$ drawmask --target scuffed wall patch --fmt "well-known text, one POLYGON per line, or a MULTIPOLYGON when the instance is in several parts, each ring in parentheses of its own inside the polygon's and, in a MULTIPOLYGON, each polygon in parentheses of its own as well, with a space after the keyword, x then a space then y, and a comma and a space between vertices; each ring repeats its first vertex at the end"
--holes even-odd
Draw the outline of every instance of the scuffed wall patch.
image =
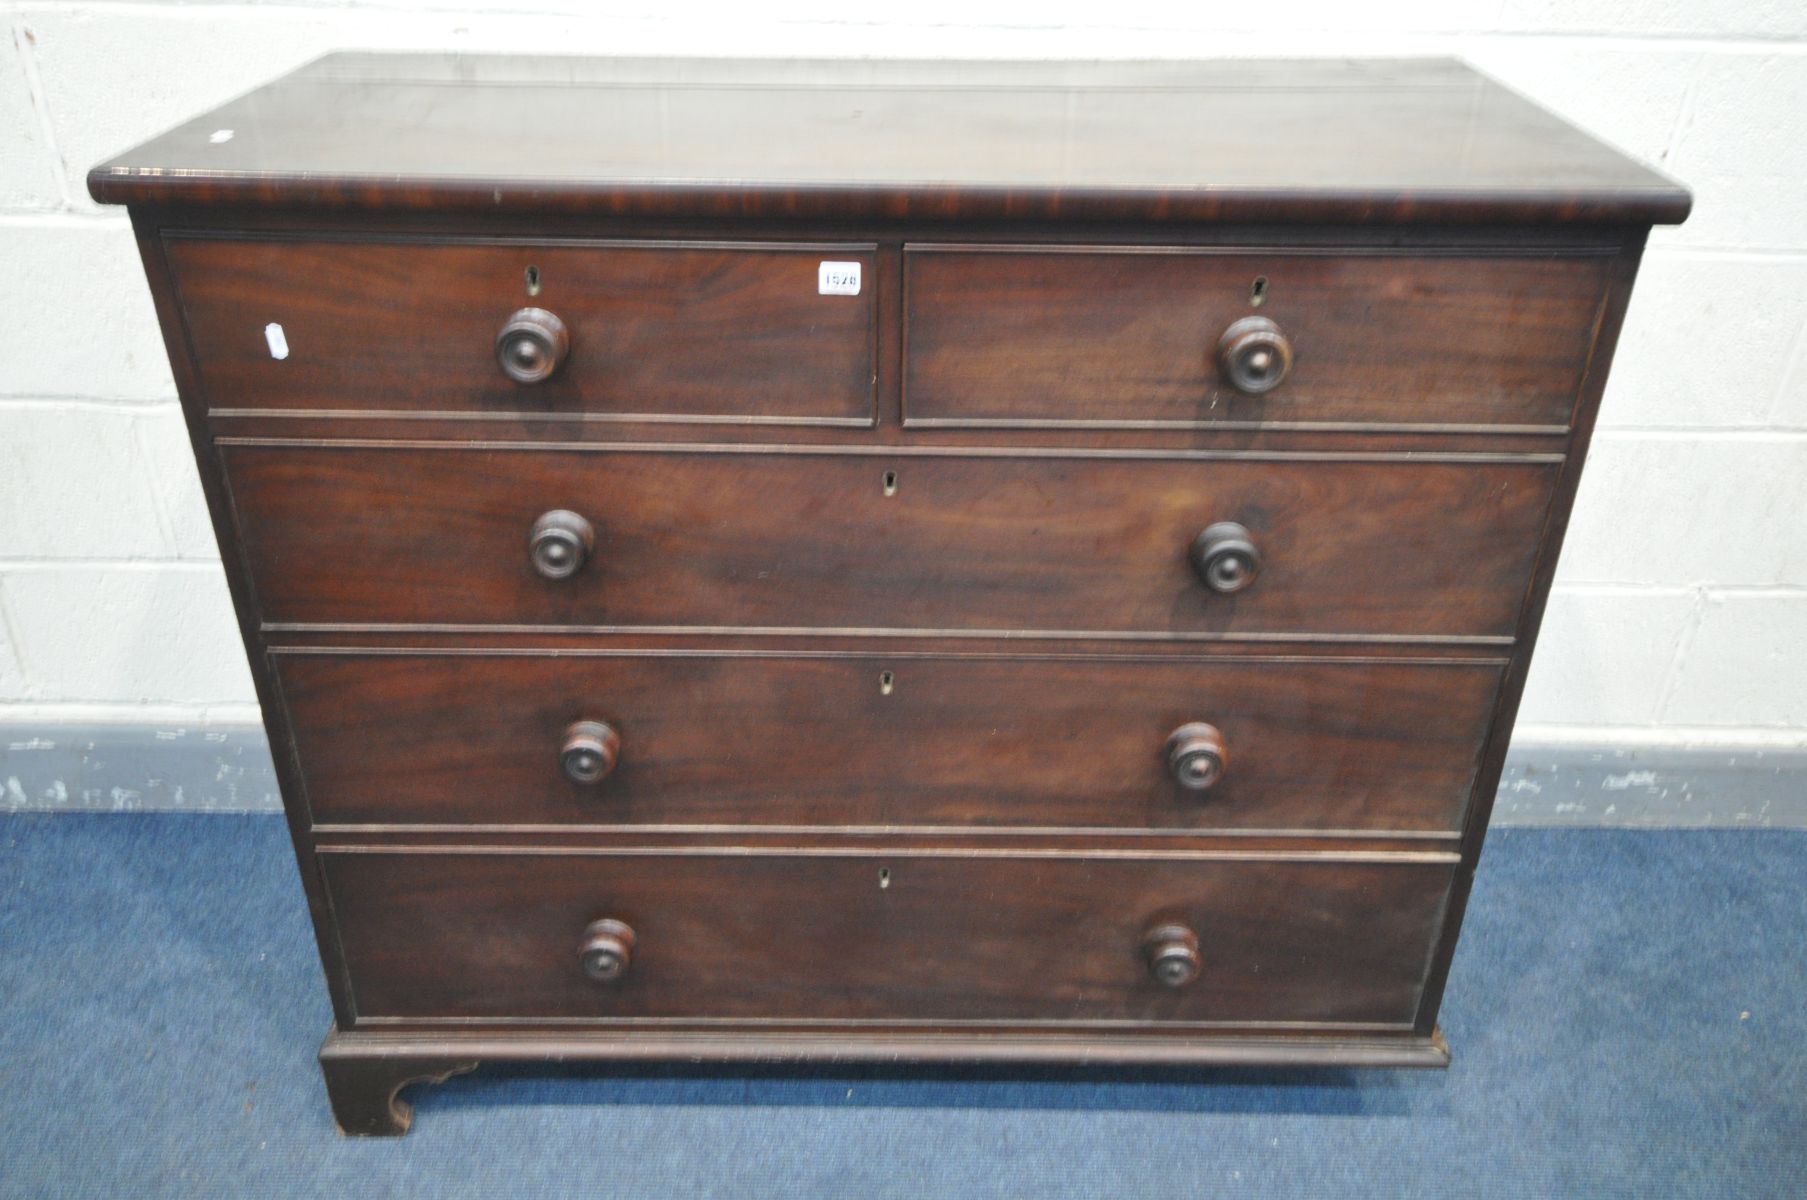
POLYGON ((1681 748, 1606 748, 1582 746, 1539 746, 1510 753, 1495 802, 1495 824, 1663 827, 1807 827, 1807 750, 1700 750, 1681 748))
POLYGON ((123 725, 96 725, 32 730, 0 729, 0 779, 5 781, 0 807, 9 810, 70 811, 279 811, 281 803, 264 733, 258 727, 181 728, 123 725))

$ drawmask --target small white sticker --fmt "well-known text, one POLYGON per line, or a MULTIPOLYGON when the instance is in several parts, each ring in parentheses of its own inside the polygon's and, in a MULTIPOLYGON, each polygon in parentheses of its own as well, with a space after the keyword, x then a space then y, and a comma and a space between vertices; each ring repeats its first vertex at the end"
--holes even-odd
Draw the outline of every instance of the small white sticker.
POLYGON ((856 296, 861 293, 862 266, 860 262, 840 262, 824 261, 819 264, 818 275, 818 292, 822 295, 833 295, 856 296))
POLYGON ((264 332, 272 359, 281 360, 287 359, 290 352, 283 327, 278 323, 271 323, 265 326, 264 332))
POLYGON ((216 145, 225 143, 233 139, 235 135, 235 130, 227 128, 214 131, 209 137, 209 142, 216 145))

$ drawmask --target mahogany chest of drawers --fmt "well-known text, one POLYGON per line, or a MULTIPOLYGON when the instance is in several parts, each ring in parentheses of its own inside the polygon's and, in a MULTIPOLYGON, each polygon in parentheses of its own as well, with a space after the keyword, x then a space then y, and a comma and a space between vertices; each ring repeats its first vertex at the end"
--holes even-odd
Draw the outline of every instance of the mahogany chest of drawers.
POLYGON ((336 1119, 347 1133, 405 1130, 399 1087, 488 1060, 829 1059, 1443 1065, 1436 1016, 1524 675, 1647 228, 1685 216, 1688 195, 1459 64, 1441 61, 1066 64, 638 61, 342 55, 327 58, 93 171, 96 198, 130 205, 257 685, 337 1020, 321 1054, 336 1119))

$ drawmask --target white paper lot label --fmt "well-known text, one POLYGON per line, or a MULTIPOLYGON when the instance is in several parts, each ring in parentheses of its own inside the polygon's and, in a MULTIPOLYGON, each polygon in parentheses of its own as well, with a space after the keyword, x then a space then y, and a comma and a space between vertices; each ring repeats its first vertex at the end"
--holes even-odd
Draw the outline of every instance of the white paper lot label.
POLYGON ((264 332, 269 351, 272 358, 278 360, 285 360, 290 353, 284 329, 280 323, 271 323, 266 325, 264 332))
POLYGON ((818 292, 822 295, 856 296, 860 294, 862 282, 862 264, 858 262, 840 262, 824 261, 819 264, 818 275, 818 292))

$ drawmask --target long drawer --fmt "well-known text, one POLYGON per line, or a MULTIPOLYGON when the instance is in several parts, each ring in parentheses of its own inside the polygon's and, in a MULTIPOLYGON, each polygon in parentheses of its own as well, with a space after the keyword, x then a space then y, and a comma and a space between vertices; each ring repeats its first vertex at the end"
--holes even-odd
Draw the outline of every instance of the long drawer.
POLYGON ((1609 258, 1468 254, 1186 250, 914 247, 905 257, 907 309, 905 417, 917 424, 1197 426, 1244 423, 1565 428, 1569 423, 1606 286, 1609 258), (1272 389, 1251 394, 1238 388, 1220 360, 1220 347, 1233 324, 1255 318, 1270 322, 1290 354, 1290 368, 1272 389))
POLYGON ((327 852, 321 866, 335 909, 358 1018, 533 1018, 896 1021, 1342 1023, 1400 1026, 1412 1021, 1452 874, 1448 862, 884 855, 875 853, 764 854, 729 848, 715 851, 476 853, 327 852), (1181 987, 1156 980, 1151 960, 1170 958, 1189 933, 1195 941, 1197 975, 1181 987), (613 981, 590 978, 582 956, 600 938, 630 949, 613 981))
POLYGON ((453 415, 618 416, 622 415, 869 425, 874 416, 875 297, 869 283, 855 295, 821 295, 818 276, 823 263, 857 264, 868 281, 875 265, 871 245, 525 242, 385 242, 172 238, 166 244, 208 406, 214 409, 437 412, 453 415), (549 379, 515 383, 498 363, 498 340, 522 308, 550 315, 564 330, 562 357, 549 379))
POLYGON ((1018 658, 996 653, 967 657, 599 652, 540 655, 286 652, 273 656, 315 822, 730 825, 987 826, 1454 831, 1459 828, 1500 676, 1497 664, 1018 658), (600 772, 566 758, 588 747, 585 722, 605 726, 609 768, 600 772), (1188 749, 1219 769, 1213 778, 1184 776, 1188 749), (1170 741, 1177 730, 1200 723, 1212 729, 1170 741))
POLYGON ((778 629, 1122 632, 1174 636, 1305 634, 1510 637, 1525 593, 1558 464, 1542 460, 1460 462, 1203 460, 1091 457, 633 450, 597 451, 224 445, 227 480, 264 621, 280 623, 397 623, 778 629), (1239 523, 1259 555, 1259 573, 1237 591, 1208 587, 1192 558, 1201 533, 1239 523), (583 517, 593 546, 576 573, 547 579, 530 559, 529 542, 549 512, 583 517))

